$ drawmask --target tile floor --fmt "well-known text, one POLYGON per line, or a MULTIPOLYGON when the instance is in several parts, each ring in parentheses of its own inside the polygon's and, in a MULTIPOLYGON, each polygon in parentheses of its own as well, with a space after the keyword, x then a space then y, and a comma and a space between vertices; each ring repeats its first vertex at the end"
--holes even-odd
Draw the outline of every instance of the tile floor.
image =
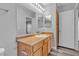
POLYGON ((51 53, 50 51, 49 56, 79 56, 79 51, 76 51, 71 49, 60 47, 56 50, 51 50, 51 53))

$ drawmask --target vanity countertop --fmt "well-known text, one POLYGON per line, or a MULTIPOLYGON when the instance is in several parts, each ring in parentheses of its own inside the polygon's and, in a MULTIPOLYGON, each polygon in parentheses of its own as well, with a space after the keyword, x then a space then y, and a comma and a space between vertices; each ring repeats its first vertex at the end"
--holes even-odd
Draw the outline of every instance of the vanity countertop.
POLYGON ((18 38, 17 41, 18 42, 20 42, 31 46, 45 39, 49 37, 51 35, 43 34, 37 34, 35 35, 35 34, 28 37, 26 36, 22 38, 18 38))

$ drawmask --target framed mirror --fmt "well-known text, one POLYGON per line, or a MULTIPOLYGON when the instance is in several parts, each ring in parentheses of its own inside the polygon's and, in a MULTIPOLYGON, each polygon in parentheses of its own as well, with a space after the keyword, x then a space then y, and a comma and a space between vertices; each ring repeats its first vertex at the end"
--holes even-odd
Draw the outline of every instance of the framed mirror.
POLYGON ((38 28, 42 28, 43 26, 43 16, 39 16, 38 19, 38 28))
POLYGON ((51 17, 49 18, 45 18, 45 26, 46 28, 50 28, 52 25, 52 18, 51 17))

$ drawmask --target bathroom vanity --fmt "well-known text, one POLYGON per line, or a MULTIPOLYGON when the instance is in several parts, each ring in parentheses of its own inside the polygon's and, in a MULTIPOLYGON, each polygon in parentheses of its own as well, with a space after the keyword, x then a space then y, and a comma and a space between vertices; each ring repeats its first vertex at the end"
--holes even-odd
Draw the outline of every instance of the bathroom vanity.
POLYGON ((37 34, 26 36, 22 37, 24 36, 17 38, 17 55, 20 56, 47 56, 53 47, 53 33, 47 33, 49 32, 45 33, 47 32, 43 32, 39 34, 37 34))

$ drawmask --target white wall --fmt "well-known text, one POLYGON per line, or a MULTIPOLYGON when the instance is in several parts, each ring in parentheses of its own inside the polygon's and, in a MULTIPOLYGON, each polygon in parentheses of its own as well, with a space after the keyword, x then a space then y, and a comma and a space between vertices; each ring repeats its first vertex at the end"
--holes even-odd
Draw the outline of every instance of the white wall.
POLYGON ((52 27, 51 28, 47 28, 47 31, 55 33, 54 34, 54 43, 53 41, 54 45, 53 43, 54 47, 53 45, 54 49, 56 49, 56 3, 53 3, 51 9, 52 20, 51 18, 52 22, 52 27))
POLYGON ((78 19, 78 42, 79 40, 79 17, 78 19))
POLYGON ((79 16, 78 18, 78 42, 79 40, 79 16))
POLYGON ((16 55, 16 9, 15 4, 11 4, 7 3, 8 4, 4 3, 5 4, 1 3, 0 4, 0 8, 2 8, 8 10, 8 13, 6 13, 2 15, 0 15, 0 48, 5 48, 5 55, 9 55, 7 56, 12 55, 16 55))
POLYGON ((79 49, 78 46, 78 10, 76 9, 74 9, 74 37, 75 45, 75 49, 78 50, 79 49))
MULTIPOLYGON (((35 13, 28 9, 22 6, 18 5, 17 8, 17 35, 22 35, 26 34, 26 17, 31 17, 33 22, 36 20, 35 17, 35 13)), ((32 23, 32 27, 34 27, 34 24, 33 26, 34 23, 32 23)), ((35 28, 33 28, 32 32, 33 32, 35 28)))
POLYGON ((54 25, 50 28, 50 32, 51 30, 54 34, 54 47, 56 50, 56 4, 54 3, 52 7, 52 13, 51 13, 53 18, 52 19, 52 25, 54 25))

